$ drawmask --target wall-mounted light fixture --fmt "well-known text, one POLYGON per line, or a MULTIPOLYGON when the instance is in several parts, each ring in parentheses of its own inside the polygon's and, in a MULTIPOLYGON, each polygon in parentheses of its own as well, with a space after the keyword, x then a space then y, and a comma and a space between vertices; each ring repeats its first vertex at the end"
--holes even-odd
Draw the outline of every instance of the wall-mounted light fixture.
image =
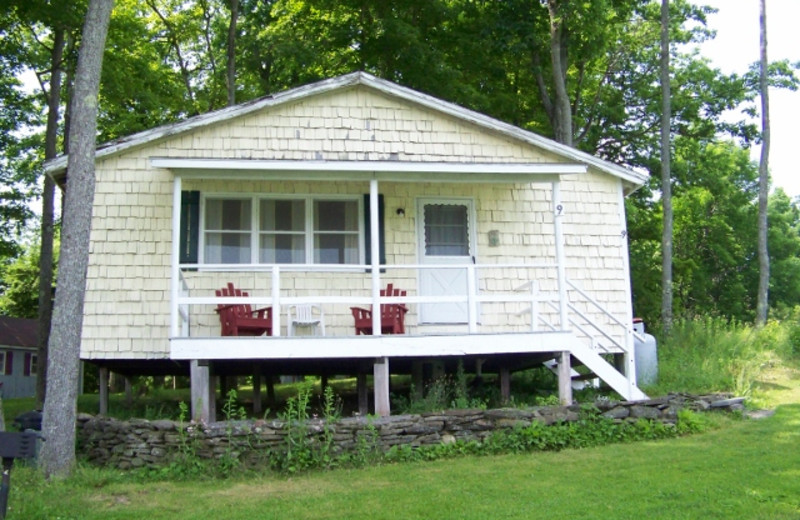
POLYGON ((396 210, 396 214, 401 217, 403 217, 405 216, 405 212, 404 208, 397 208, 396 210))

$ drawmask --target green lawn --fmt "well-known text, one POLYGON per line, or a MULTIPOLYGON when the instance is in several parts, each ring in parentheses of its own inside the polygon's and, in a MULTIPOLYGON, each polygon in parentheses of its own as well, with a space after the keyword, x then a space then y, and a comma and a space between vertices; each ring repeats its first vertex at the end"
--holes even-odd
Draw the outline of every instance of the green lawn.
POLYGON ((307 518, 322 519, 420 519, 427 518, 494 519, 571 518, 594 519, 650 518, 679 519, 798 519, 800 514, 800 404, 781 405, 774 416, 763 420, 724 421, 724 426, 708 433, 665 441, 615 445, 593 449, 511 456, 471 457, 435 462, 391 465, 357 470, 340 470, 289 477, 275 476, 181 483, 141 483, 111 471, 85 470, 68 482, 44 483, 31 470, 20 468, 14 470, 8 519, 185 519, 208 518, 237 519, 307 518))
POLYGON ((45 482, 34 469, 18 466, 12 473, 8 520, 221 519, 454 519, 719 519, 800 519, 800 371, 794 363, 769 365, 753 386, 759 401, 777 407, 774 416, 759 420, 719 417, 719 427, 702 434, 662 441, 612 445, 598 448, 520 455, 469 457, 421 463, 390 464, 363 469, 316 472, 292 476, 244 473, 227 479, 180 482, 145 482, 141 475, 83 467, 69 480, 45 482))

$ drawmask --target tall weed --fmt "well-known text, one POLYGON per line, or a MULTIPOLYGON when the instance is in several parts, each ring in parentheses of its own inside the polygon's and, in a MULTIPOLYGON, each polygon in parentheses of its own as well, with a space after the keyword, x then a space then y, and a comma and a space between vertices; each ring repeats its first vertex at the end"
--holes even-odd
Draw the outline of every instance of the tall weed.
POLYGON ((658 384, 646 389, 650 393, 656 395, 674 392, 704 393, 709 392, 730 392, 744 396, 750 395, 755 381, 776 356, 790 354, 792 347, 790 339, 791 326, 770 321, 765 327, 758 328, 717 318, 706 317, 678 322, 674 325, 670 335, 659 342, 658 349, 659 377, 658 384))

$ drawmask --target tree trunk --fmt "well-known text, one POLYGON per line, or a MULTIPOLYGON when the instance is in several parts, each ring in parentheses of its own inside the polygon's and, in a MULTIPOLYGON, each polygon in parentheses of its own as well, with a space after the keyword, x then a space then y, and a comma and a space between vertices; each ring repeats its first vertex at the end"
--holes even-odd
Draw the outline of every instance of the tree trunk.
POLYGON ((668 333, 672 325, 673 289, 672 269, 673 243, 673 216, 671 186, 671 133, 670 129, 671 115, 670 60, 669 16, 669 0, 662 0, 661 13, 661 47, 660 76, 662 95, 661 137, 661 179, 663 218, 662 241, 662 302, 661 315, 664 332, 668 333))
POLYGON ((554 90, 553 116, 551 120, 555 141, 571 146, 573 143, 572 112, 566 84, 567 58, 566 30, 564 22, 559 11, 559 2, 555 0, 548 0, 548 9, 550 20, 550 49, 554 90))
POLYGON ((238 0, 230 0, 230 22, 228 30, 227 51, 227 62, 226 66, 227 78, 227 105, 232 107, 235 103, 235 94, 236 90, 235 79, 235 58, 236 30, 239 11, 239 4, 238 0))
MULTIPOLYGON (((37 347, 38 368, 36 392, 37 409, 41 409, 45 400, 46 390, 48 344, 52 314, 52 300, 54 225, 55 181, 49 176, 45 175, 42 198, 41 238, 39 268, 40 272, 39 287, 38 343, 37 347)), ((53 30, 53 47, 51 57, 51 76, 47 98, 48 112, 45 143, 45 160, 54 159, 57 154, 59 111, 61 99, 62 61, 65 44, 65 29, 56 26, 53 30)))
POLYGON ((770 265, 767 240, 768 230, 768 220, 767 216, 768 208, 770 129, 768 90, 767 28, 766 21, 766 0, 760 0, 760 84, 762 123, 762 143, 759 167, 758 227, 759 287, 758 285, 756 326, 762 326, 766 323, 768 314, 768 300, 770 269, 770 265))
POLYGON ((47 391, 43 417, 43 434, 46 439, 40 454, 39 463, 47 477, 68 476, 74 467, 80 346, 94 187, 94 165, 96 141, 98 94, 103 54, 113 0, 90 0, 84 24, 76 74, 70 134, 70 152, 67 165, 68 175, 63 221, 58 283, 49 348, 47 391))

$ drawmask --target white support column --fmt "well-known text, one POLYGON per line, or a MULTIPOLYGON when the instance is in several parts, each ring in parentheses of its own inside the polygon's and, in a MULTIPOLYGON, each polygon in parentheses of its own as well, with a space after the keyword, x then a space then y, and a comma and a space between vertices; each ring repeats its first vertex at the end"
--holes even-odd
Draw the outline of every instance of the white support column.
POLYGON ((531 332, 538 332, 539 328, 538 322, 539 318, 539 283, 535 280, 530 281, 531 299, 531 310, 530 314, 531 324, 531 332))
POLYGON ((571 375, 572 371, 571 366, 571 357, 569 351, 561 351, 558 362, 558 382, 559 400, 561 404, 566 406, 571 405, 573 401, 572 390, 572 380, 571 375))
POLYGON ((271 294, 273 303, 272 308, 272 336, 277 337, 281 337, 281 319, 280 296, 280 267, 275 264, 272 268, 272 274, 271 281, 272 289, 271 294))
POLYGON ((554 233, 557 268, 557 275, 559 299, 560 322, 560 330, 564 331, 569 330, 568 317, 566 275, 564 241, 562 222, 565 210, 561 200, 560 180, 552 183, 552 195, 554 218, 554 233))
MULTIPOLYGON (((381 317, 379 300, 380 296, 380 246, 379 213, 379 199, 378 182, 376 178, 370 179, 370 224, 371 256, 371 274, 373 307, 372 320, 372 332, 375 337, 381 335, 381 317)), ((378 402, 376 397, 376 410, 377 412, 378 402)), ((375 385, 377 391, 377 381, 375 385)), ((387 406, 387 416, 388 414, 388 404, 387 406)))
POLYGON ((389 386, 390 382, 389 361, 386 357, 376 358, 373 366, 374 402, 376 415, 382 417, 390 415, 390 411, 389 386))
POLYGON ((476 271, 474 265, 471 264, 467 266, 467 280, 468 312, 468 330, 470 334, 478 333, 477 328, 478 311, 477 294, 476 271))
POLYGON ((627 225, 625 207, 625 200, 622 183, 620 180, 619 185, 618 199, 619 217, 621 230, 620 234, 621 238, 620 252, 623 265, 625 285, 628 289, 626 292, 626 305, 627 313, 623 320, 626 325, 624 343, 625 341, 625 351, 623 356, 624 374, 628 381, 628 385, 632 395, 633 389, 636 385, 637 377, 635 363, 635 346, 633 324, 633 307, 631 289, 630 264, 627 225))
POLYGON ((173 183, 172 238, 171 265, 170 296, 170 337, 178 337, 181 331, 178 299, 180 295, 180 238, 181 216, 181 193, 182 185, 180 175, 175 175, 173 183))

